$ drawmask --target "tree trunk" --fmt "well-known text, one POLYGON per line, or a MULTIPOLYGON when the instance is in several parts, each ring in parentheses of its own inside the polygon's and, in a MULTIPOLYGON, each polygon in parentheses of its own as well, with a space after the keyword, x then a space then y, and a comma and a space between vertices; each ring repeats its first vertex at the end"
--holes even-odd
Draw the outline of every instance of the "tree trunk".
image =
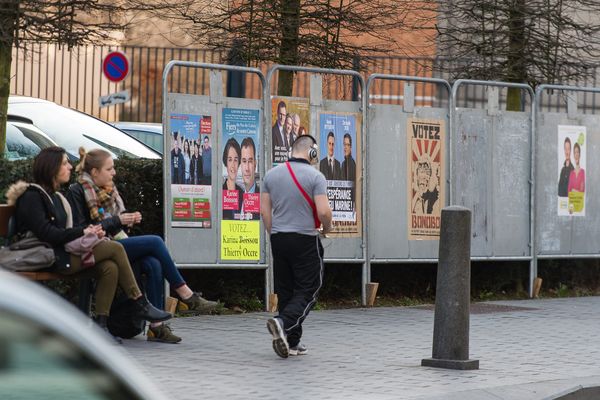
POLYGON ((5 0, 0 2, 0 22, 4 27, 3 35, 0 39, 0 155, 4 156, 6 144, 6 129, 8 100, 10 92, 11 67, 12 57, 12 48, 15 38, 15 29, 18 16, 19 0, 5 0))
MULTIPOLYGON (((282 36, 279 54, 279 63, 285 65, 298 65, 299 60, 298 55, 299 34, 300 12, 300 0, 280 0, 281 8, 282 22, 282 36)), ((290 71, 279 71, 278 78, 278 95, 285 96, 292 96, 293 88, 294 73, 290 71)))
MULTIPOLYGON (((510 12, 509 25, 509 50, 507 60, 507 65, 509 82, 520 83, 525 83, 527 78, 525 63, 525 6, 525 0, 513 0, 510 12)), ((513 88, 509 88, 507 96, 507 111, 522 111, 522 104, 521 97, 523 93, 522 89, 513 88)))

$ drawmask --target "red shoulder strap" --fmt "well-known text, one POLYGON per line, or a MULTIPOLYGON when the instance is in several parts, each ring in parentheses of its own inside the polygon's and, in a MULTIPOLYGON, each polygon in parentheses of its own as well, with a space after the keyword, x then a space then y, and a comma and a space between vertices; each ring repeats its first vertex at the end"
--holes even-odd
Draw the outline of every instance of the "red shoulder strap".
POLYGON ((313 215, 315 227, 317 230, 321 224, 317 212, 316 205, 309 195, 305 191, 298 181, 291 167, 290 163, 286 160, 286 165, 291 176, 294 182, 300 191, 303 196, 309 204, 313 212, 313 215))

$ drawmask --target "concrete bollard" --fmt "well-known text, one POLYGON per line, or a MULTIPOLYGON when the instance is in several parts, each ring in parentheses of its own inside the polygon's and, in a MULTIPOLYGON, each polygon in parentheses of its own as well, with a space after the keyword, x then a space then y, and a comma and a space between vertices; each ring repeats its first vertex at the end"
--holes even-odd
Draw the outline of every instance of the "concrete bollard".
POLYGON ((432 358, 423 359, 421 365, 425 366, 452 369, 466 370, 479 369, 479 360, 469 360, 469 323, 470 301, 470 250, 471 228, 471 210, 458 206, 451 206, 443 209, 441 215, 441 221, 434 323, 434 328, 432 358))

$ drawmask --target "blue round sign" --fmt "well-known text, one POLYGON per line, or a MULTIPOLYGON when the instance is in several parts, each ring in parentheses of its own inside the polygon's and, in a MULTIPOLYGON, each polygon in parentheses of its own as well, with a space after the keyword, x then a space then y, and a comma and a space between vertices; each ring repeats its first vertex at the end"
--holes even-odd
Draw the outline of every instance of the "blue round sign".
POLYGON ((126 56, 123 52, 117 51, 113 51, 108 54, 105 58, 103 62, 103 72, 107 79, 113 82, 119 82, 123 80, 128 75, 129 69, 129 64, 128 60, 126 56))

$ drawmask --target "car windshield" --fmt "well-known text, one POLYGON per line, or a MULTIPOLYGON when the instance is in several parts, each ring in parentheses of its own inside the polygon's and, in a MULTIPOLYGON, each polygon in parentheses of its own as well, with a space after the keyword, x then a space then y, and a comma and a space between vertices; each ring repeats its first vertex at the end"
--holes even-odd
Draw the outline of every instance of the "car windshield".
POLYGON ((74 399, 89 400, 139 400, 140 396, 131 390, 111 371, 104 367, 83 350, 58 333, 33 321, 0 309, 0 352, 1 356, 0 371, 0 398, 19 400, 37 399, 54 400, 74 399))
POLYGON ((161 158, 158 154, 148 147, 107 123, 83 113, 48 102, 20 102, 18 103, 9 103, 9 114, 24 117, 32 120, 33 124, 72 154, 78 154, 78 149, 81 145, 87 150, 102 147, 116 157, 125 156, 136 158, 161 158))
POLYGON ((17 127, 9 123, 7 125, 6 145, 5 150, 6 158, 10 160, 17 160, 34 157, 39 153, 42 148, 48 147, 53 145, 53 143, 38 133, 23 127, 17 127))

